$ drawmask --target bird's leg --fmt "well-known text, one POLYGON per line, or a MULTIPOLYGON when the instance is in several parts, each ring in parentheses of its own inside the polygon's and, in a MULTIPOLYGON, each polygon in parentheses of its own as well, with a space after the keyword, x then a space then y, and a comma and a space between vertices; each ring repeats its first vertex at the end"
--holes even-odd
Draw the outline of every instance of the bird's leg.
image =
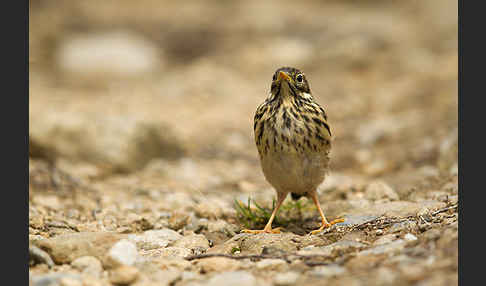
POLYGON ((337 219, 330 222, 328 222, 320 206, 320 204, 318 200, 317 193, 318 192, 314 191, 308 195, 311 197, 317 208, 320 214, 322 221, 322 226, 318 229, 311 232, 310 234, 316 234, 320 232, 324 229, 333 225, 337 223, 344 222, 344 219, 337 219))
POLYGON ((280 228, 278 228, 272 229, 272 223, 274 219, 279 208, 283 202, 287 194, 288 193, 282 194, 278 192, 277 195, 277 203, 273 211, 269 220, 263 230, 253 230, 245 229, 240 232, 247 233, 251 233, 255 234, 262 233, 280 233, 280 228))

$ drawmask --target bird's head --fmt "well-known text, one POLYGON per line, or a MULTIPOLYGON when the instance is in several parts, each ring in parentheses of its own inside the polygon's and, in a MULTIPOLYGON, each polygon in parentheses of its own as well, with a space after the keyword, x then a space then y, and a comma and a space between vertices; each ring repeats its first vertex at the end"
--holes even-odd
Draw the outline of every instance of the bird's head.
POLYGON ((298 69, 290 67, 284 67, 277 69, 273 75, 271 87, 271 93, 275 96, 287 96, 302 97, 306 98, 311 96, 310 86, 303 72, 298 69))

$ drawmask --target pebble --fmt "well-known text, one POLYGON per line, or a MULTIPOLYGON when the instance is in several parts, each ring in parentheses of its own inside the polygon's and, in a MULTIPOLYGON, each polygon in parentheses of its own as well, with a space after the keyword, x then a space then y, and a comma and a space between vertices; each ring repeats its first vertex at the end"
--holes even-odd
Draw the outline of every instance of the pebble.
POLYGON ((185 248, 193 250, 197 249, 201 249, 205 251, 210 248, 209 242, 204 235, 200 234, 193 234, 191 235, 185 236, 171 244, 171 246, 185 248))
POLYGON ((312 269, 314 270, 310 271, 310 275, 327 277, 337 276, 347 271, 344 267, 337 265, 327 265, 325 266, 319 266, 312 269))
POLYGON ((203 272, 216 272, 233 271, 238 270, 241 266, 241 262, 233 259, 222 257, 209 257, 211 258, 202 259, 198 261, 197 260, 197 265, 200 267, 203 272))
POLYGON ((393 234, 388 234, 381 237, 375 241, 374 241, 373 245, 378 246, 376 245, 381 245, 385 244, 390 243, 395 240, 397 239, 397 235, 393 234))
POLYGON ((292 240, 294 238, 299 240, 300 236, 291 233, 271 234, 263 234, 254 235, 252 234, 243 234, 243 236, 235 236, 231 239, 225 242, 225 245, 231 245, 235 240, 240 239, 239 247, 242 253, 255 254, 261 254, 265 248, 268 249, 278 250, 280 252, 292 252, 297 250, 297 243, 292 240))
POLYGON ((48 253, 44 251, 38 247, 33 245, 29 245, 29 259, 34 261, 36 263, 44 263, 48 265, 50 269, 50 267, 54 266, 54 263, 48 253))
POLYGON ((400 251, 404 248, 405 244, 405 241, 401 239, 394 240, 396 241, 376 246, 370 249, 364 250, 358 253, 359 256, 363 255, 376 254, 374 255, 383 254, 390 254, 395 253, 400 251))
POLYGON ((68 277, 64 277, 59 279, 59 285, 62 286, 81 286, 83 285, 82 281, 79 280, 74 278, 68 277))
POLYGON ((172 229, 162 229, 160 230, 148 230, 141 234, 133 234, 128 236, 127 239, 128 239, 136 244, 138 248, 145 250, 149 250, 163 248, 167 246, 171 243, 180 239, 184 237, 172 229))
POLYGON ((216 286, 225 286, 229 285, 236 286, 256 286, 257 284, 256 278, 252 274, 248 272, 242 271, 232 271, 220 273, 214 276, 208 281, 207 285, 216 286))
POLYGON ((121 285, 128 285, 136 281, 139 276, 139 271, 137 268, 130 266, 120 266, 112 271, 110 274, 110 282, 114 284, 121 285))
POLYGON ((275 275, 274 281, 274 285, 283 286, 291 285, 295 285, 300 276, 299 273, 298 273, 294 271, 289 271, 291 272, 286 272, 280 273, 275 275))
POLYGON ((41 249, 45 249, 55 263, 60 264, 69 263, 79 257, 86 256, 94 256, 103 261, 102 259, 105 253, 119 240, 124 237, 124 235, 110 232, 81 232, 77 233, 62 234, 52 238, 35 241, 32 242, 41 249))
POLYGON ((315 254, 326 256, 336 256, 340 255, 365 248, 367 246, 364 244, 356 241, 348 240, 344 239, 329 245, 317 247, 311 245, 303 248, 296 253, 302 255, 317 255, 315 254))
POLYGON ((194 207, 194 209, 197 215, 202 218, 211 219, 216 219, 221 217, 223 213, 222 209, 219 205, 210 203, 202 202, 204 203, 200 203, 194 207))
POLYGON ((189 249, 182 247, 167 247, 160 250, 160 255, 166 257, 185 257, 193 255, 193 252, 189 249))
POLYGON ((71 262, 71 266, 75 269, 79 270, 80 271, 84 274, 95 277, 100 277, 103 270, 101 262, 95 257, 91 256, 84 256, 78 258, 71 262))
POLYGON ((404 237, 405 240, 408 241, 414 241, 418 239, 416 236, 410 233, 407 233, 404 237))
POLYGON ((76 280, 80 282, 81 280, 81 276, 77 274, 66 273, 56 272, 57 273, 53 273, 42 275, 32 275, 32 286, 49 286, 60 285, 62 280, 66 283, 72 282, 72 280, 76 280))
POLYGON ((392 270, 387 267, 381 267, 377 270, 376 277, 376 284, 379 285, 390 285, 394 282, 396 278, 396 274, 392 270))
MULTIPOLYGON (((170 269, 168 270, 158 270, 154 272, 150 273, 149 277, 151 281, 156 281, 155 285, 167 285, 167 286, 171 285, 175 285, 177 280, 183 279, 182 274, 179 270, 170 269)), ((141 285, 146 285, 142 283, 141 283, 141 285)), ((136 284, 139 285, 139 283, 136 284)))
POLYGON ((190 224, 191 220, 191 216, 187 213, 180 212, 178 211, 174 211, 171 215, 168 222, 169 226, 170 229, 177 230, 181 229, 187 225, 190 224))
POLYGON ((256 263, 256 268, 261 270, 270 271, 276 271, 283 272, 287 271, 289 267, 288 263, 281 259, 264 259, 256 263))
POLYGON ((158 54, 158 50, 154 44, 140 35, 127 31, 119 30, 121 31, 112 31, 95 34, 81 35, 74 35, 65 39, 61 42, 57 56, 58 65, 65 71, 87 74, 96 74, 100 73, 119 76, 128 76, 146 73, 152 71, 158 65, 162 63, 158 54))
POLYGON ((231 237, 235 235, 238 230, 238 226, 229 223, 223 220, 219 220, 215 221, 210 221, 207 223, 207 227, 209 232, 219 232, 227 234, 229 234, 231 237))
POLYGON ((413 221, 402 221, 404 222, 399 222, 394 224, 390 227, 389 232, 393 233, 403 231, 401 230, 411 231, 416 229, 417 227, 417 223, 413 221))
POLYGON ((152 259, 151 260, 147 262, 151 265, 157 265, 158 268, 162 269, 175 268, 183 270, 188 270, 191 268, 192 264, 191 262, 182 258, 183 257, 172 256, 168 257, 160 256, 159 257, 152 259))
POLYGON ((208 230, 209 220, 205 218, 198 218, 194 215, 192 215, 189 223, 186 227, 187 230, 190 230, 195 232, 199 232, 203 230, 208 230))
POLYGON ((389 185, 384 182, 380 181, 370 183, 366 188, 365 191, 365 198, 372 200, 390 199, 391 200, 399 200, 399 196, 398 195, 389 185))
POLYGON ((124 239, 117 242, 109 251, 107 255, 108 256, 109 266, 114 267, 125 265, 129 266, 134 264, 138 256, 138 253, 136 245, 133 242, 126 239, 124 239))

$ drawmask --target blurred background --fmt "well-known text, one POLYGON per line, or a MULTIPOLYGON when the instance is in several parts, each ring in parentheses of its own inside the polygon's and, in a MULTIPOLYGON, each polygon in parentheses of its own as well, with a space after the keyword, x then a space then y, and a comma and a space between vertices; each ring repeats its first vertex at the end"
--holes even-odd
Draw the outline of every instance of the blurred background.
MULTIPOLYGON (((327 111, 335 139, 331 155, 332 179, 328 183, 343 186, 349 177, 355 182, 378 178, 385 180, 399 192, 405 192, 424 177, 457 173, 457 61, 457 2, 449 0, 409 1, 257 1, 208 1, 114 0, 92 1, 30 0, 29 48, 29 134, 31 171, 39 164, 56 166, 80 180, 101 184, 111 177, 133 175, 131 183, 124 182, 124 187, 147 185, 174 190, 196 190, 203 193, 252 193, 268 187, 261 172, 253 137, 253 116, 256 108, 268 95, 273 71, 282 66, 294 66, 306 72, 315 98, 327 111)), ((31 184, 36 182, 32 171, 31 184)))

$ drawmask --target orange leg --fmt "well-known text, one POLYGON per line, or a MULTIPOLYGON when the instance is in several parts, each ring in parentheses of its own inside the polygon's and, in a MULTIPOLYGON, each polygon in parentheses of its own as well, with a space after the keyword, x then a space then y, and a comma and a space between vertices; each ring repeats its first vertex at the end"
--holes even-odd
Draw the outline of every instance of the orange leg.
POLYGON ((255 234, 262 233, 280 233, 280 228, 278 228, 272 229, 272 223, 278 210, 283 202, 287 194, 283 195, 277 194, 277 203, 275 208, 272 213, 270 218, 263 230, 253 230, 245 229, 240 232, 247 233, 251 233, 255 234))
POLYGON ((318 229, 311 232, 310 234, 316 234, 320 232, 324 229, 333 225, 337 223, 344 222, 344 219, 338 219, 334 220, 329 223, 326 218, 320 206, 318 199, 316 190, 310 194, 310 195, 319 212, 322 219, 322 226, 318 229))

